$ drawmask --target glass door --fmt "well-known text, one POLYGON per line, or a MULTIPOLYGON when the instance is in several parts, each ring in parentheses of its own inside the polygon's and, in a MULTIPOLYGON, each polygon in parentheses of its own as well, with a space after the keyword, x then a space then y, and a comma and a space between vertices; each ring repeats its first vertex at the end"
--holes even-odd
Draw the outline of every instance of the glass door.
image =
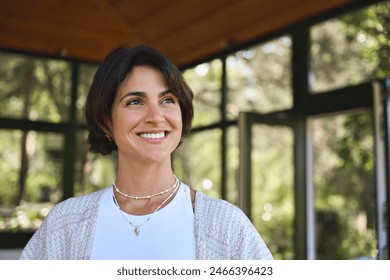
POLYGON ((310 137, 312 176, 308 189, 312 190, 314 225, 314 242, 312 250, 314 259, 387 259, 387 206, 388 184, 386 180, 386 142, 384 104, 384 88, 381 83, 373 83, 372 92, 373 103, 372 107, 359 110, 338 112, 322 116, 308 118, 308 129, 310 137))
POLYGON ((253 113, 241 113, 239 120, 240 157, 239 164, 239 205, 252 221, 277 259, 388 259, 388 207, 389 185, 388 181, 389 141, 385 120, 388 113, 385 104, 386 87, 381 83, 374 84, 372 89, 373 103, 372 107, 351 111, 342 111, 305 118, 292 114, 274 114, 264 115, 253 113))
POLYGON ((311 143, 313 150, 313 167, 312 176, 315 223, 315 259, 375 259, 378 253, 377 246, 376 180, 375 175, 375 142, 372 110, 348 112, 326 116, 311 118, 308 123, 311 134, 311 143))
POLYGON ((263 115, 254 113, 241 113, 239 119, 240 149, 239 182, 239 206, 251 220, 273 253, 275 259, 296 259, 295 252, 295 221, 296 215, 294 190, 296 185, 295 150, 295 127, 297 123, 297 119, 291 115, 287 118, 282 116, 263 115))

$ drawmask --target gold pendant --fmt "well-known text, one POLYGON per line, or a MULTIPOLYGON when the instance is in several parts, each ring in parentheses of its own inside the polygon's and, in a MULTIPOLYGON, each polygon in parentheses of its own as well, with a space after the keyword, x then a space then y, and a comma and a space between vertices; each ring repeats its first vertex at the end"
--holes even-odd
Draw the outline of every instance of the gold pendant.
POLYGON ((140 231, 139 227, 135 227, 134 231, 137 237, 138 236, 139 236, 140 231))

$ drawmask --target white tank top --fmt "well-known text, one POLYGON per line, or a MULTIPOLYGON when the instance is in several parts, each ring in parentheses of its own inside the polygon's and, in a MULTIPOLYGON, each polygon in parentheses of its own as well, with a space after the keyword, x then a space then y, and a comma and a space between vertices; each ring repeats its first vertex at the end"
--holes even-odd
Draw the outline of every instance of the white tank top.
POLYGON ((130 215, 126 213, 122 212, 126 217, 121 214, 113 198, 113 188, 108 188, 103 194, 100 202, 97 222, 94 240, 91 255, 91 259, 100 259, 107 260, 111 259, 144 260, 192 260, 196 258, 195 251, 194 222, 194 215, 191 201, 190 188, 186 185, 180 182, 180 186, 173 200, 165 207, 153 214, 138 216, 130 215), (134 233, 134 228, 127 220, 131 221, 134 225, 142 225, 148 218, 149 216, 150 220, 140 227, 140 231, 138 236, 134 233))

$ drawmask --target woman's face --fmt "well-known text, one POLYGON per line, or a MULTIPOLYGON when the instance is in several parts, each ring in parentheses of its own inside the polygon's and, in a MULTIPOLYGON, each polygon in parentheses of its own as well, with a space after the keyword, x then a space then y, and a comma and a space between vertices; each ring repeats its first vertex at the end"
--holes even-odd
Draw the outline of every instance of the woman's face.
POLYGON ((133 70, 123 82, 118 91, 112 107, 112 121, 109 125, 112 131, 115 142, 118 148, 118 155, 143 163, 160 162, 166 160, 170 160, 170 155, 177 147, 181 138, 182 126, 181 110, 178 100, 170 90, 165 83, 162 74, 158 71, 150 67, 144 66, 137 66, 133 70))

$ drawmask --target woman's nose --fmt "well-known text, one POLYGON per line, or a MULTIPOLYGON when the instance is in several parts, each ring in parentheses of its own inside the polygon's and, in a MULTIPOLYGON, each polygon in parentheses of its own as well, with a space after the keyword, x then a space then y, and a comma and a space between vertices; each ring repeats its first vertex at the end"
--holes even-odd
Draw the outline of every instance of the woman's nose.
POLYGON ((145 118, 145 122, 150 123, 154 123, 159 124, 164 121, 164 117, 161 108, 157 105, 150 105, 147 111, 146 117, 145 118))

